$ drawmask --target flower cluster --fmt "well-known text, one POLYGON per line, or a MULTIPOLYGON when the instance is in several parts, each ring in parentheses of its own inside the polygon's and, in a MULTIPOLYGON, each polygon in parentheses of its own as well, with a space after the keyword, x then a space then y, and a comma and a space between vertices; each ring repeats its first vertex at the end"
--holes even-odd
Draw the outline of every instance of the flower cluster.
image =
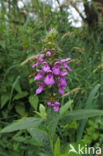
MULTIPOLYGON (((70 61, 70 58, 63 59, 59 61, 54 62, 52 65, 46 61, 45 61, 46 59, 44 58, 47 58, 51 56, 53 54, 49 51, 47 51, 46 54, 39 54, 41 55, 36 57, 37 62, 31 66, 33 67, 31 68, 38 67, 38 69, 36 69, 37 74, 34 78, 34 79, 38 85, 39 86, 37 90, 36 89, 36 94, 40 94, 44 89, 44 88, 48 86, 51 86, 56 85, 54 86, 58 88, 58 90, 59 94, 63 95, 64 94, 64 90, 63 87, 67 86, 66 80, 65 77, 68 73, 67 70, 70 71, 72 71, 70 67, 68 66, 67 62, 70 61)), ((48 106, 54 107, 53 108, 55 112, 58 112, 60 103, 58 101, 51 103, 49 100, 48 102, 48 106)))
POLYGON ((53 108, 55 112, 58 112, 59 111, 59 107, 60 103, 57 101, 53 103, 55 104, 52 104, 49 100, 48 102, 48 106, 54 107, 53 108))

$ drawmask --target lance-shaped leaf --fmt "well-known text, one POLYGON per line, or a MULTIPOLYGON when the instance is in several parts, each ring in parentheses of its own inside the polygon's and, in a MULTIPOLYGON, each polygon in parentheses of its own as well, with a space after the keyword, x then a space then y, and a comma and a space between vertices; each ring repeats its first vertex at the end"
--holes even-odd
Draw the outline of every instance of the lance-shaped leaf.
POLYGON ((19 120, 16 121, 10 125, 6 127, 1 130, 1 133, 12 132, 18 130, 26 129, 30 128, 37 127, 40 125, 43 120, 39 118, 30 117, 26 117, 24 118, 23 118, 19 120))
POLYGON ((68 121, 77 120, 87 119, 87 118, 99 116, 103 116, 103 111, 102 110, 94 109, 87 109, 83 110, 79 110, 71 112, 68 113, 61 117, 61 119, 67 119, 68 121))

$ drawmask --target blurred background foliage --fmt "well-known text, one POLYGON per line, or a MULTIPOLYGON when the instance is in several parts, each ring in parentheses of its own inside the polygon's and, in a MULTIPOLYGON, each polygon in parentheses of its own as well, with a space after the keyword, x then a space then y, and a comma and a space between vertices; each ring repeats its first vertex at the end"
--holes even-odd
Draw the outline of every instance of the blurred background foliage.
MULTIPOLYGON (((73 99, 73 103, 70 108, 70 110, 75 110, 88 108, 89 109, 94 108, 103 109, 103 0, 90 0, 92 1, 84 0, 68 0, 60 2, 59 0, 54 1, 46 0, 48 1, 32 0, 1 0, 0 3, 0 87, 0 129, 6 126, 13 121, 21 118, 25 116, 35 116, 34 110, 38 110, 38 103, 42 103, 42 94, 38 97, 35 93, 36 88, 35 83, 33 80, 33 71, 31 67, 33 63, 33 59, 24 65, 20 65, 23 61, 30 57, 40 53, 42 49, 43 43, 42 41, 45 37, 50 28, 55 28, 58 32, 56 42, 57 40, 57 46, 61 48, 63 56, 63 58, 70 57, 72 58, 70 65, 73 71, 67 78, 68 85, 65 89, 66 94, 64 96, 61 101, 61 104, 66 103, 68 100, 73 99), (71 22, 68 19, 71 13, 68 11, 71 6, 75 9, 80 16, 82 20, 82 26, 78 28, 72 26, 71 22), (84 12, 77 8, 81 3, 84 7, 84 12), (20 2, 22 2, 22 7, 19 6, 20 2), (53 7, 56 3, 58 7, 53 7)), ((71 142, 76 142, 82 140, 92 146, 96 146, 98 143, 101 147, 103 142, 103 122, 102 118, 95 118, 87 121, 83 128, 83 121, 73 121, 72 123, 66 124, 62 122, 58 125, 57 132, 61 140, 61 147, 63 150, 65 146, 71 142)), ((22 131, 4 135, 0 135, 0 156, 8 156, 9 154, 12 156, 46 156, 50 151, 48 144, 45 147, 34 140, 30 136, 26 131, 22 131)))

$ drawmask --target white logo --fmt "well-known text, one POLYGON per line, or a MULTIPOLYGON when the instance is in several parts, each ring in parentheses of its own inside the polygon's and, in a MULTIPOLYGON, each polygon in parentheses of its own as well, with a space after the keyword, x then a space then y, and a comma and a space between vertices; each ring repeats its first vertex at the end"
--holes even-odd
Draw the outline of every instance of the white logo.
POLYGON ((69 154, 71 152, 78 153, 72 145, 70 143, 70 147, 71 149, 69 150, 69 154))
POLYGON ((95 147, 89 147, 86 145, 82 147, 79 143, 78 145, 78 149, 76 150, 72 144, 68 145, 70 146, 70 150, 69 150, 68 154, 72 152, 78 154, 97 154, 98 155, 99 154, 100 156, 101 152, 101 148, 99 147, 93 148, 95 147))

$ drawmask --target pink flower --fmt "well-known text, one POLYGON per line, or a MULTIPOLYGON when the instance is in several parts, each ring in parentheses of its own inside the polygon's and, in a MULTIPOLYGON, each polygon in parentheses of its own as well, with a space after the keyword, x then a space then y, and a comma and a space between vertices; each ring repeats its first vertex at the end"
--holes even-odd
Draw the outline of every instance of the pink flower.
POLYGON ((61 104, 57 101, 56 101, 53 106, 54 111, 57 112, 59 111, 59 106, 61 104))
POLYGON ((48 72, 50 69, 50 68, 47 62, 43 62, 42 68, 44 72, 48 72))
POLYGON ((72 58, 68 58, 60 60, 61 64, 70 71, 72 71, 72 69, 68 66, 66 62, 70 61, 71 59, 72 58))
POLYGON ((64 76, 68 75, 68 72, 64 69, 61 73, 60 71, 60 76, 64 76))
POLYGON ((36 90, 36 94, 40 94, 43 90, 45 85, 44 84, 43 82, 37 82, 37 83, 39 86, 40 87, 36 90))
POLYGON ((66 79, 62 76, 58 78, 58 92, 62 95, 64 95, 64 91, 63 86, 66 86, 67 85, 66 80, 66 79))
POLYGON ((63 64, 65 68, 66 68, 70 71, 72 71, 72 69, 64 62, 63 64))
POLYGON ((49 104, 47 105, 54 108, 52 109, 56 112, 60 111, 59 110, 59 106, 61 104, 57 101, 53 103, 55 104, 51 104, 51 102, 49 100, 47 104, 49 104))
POLYGON ((58 79, 59 85, 57 85, 62 87, 63 86, 67 86, 66 80, 64 76, 60 76, 58 79))
POLYGON ((44 54, 40 54, 40 58, 39 58, 42 62, 43 60, 45 55, 44 54))
POLYGON ((49 100, 47 104, 49 105, 47 106, 54 106, 54 104, 52 104, 49 100))
POLYGON ((40 65, 42 62, 45 55, 44 54, 40 54, 39 58, 38 56, 37 56, 34 58, 38 60, 38 62, 32 65, 32 69, 33 68, 40 65))
POLYGON ((47 57, 50 57, 51 56, 51 52, 49 50, 46 54, 47 57))
POLYGON ((55 112, 58 112, 59 111, 59 107, 58 106, 54 106, 53 108, 55 112))
POLYGON ((41 80, 43 77, 44 72, 41 70, 37 69, 38 74, 34 77, 34 80, 41 80))
POLYGON ((39 59, 38 62, 32 65, 32 69, 33 68, 40 65, 41 63, 41 61, 39 59))
POLYGON ((71 58, 65 58, 67 59, 62 59, 61 62, 63 63, 71 60, 71 58))
POLYGON ((64 95, 64 91, 62 87, 60 86, 59 85, 58 90, 61 95, 64 95))
POLYGON ((56 61, 52 69, 54 75, 59 75, 60 73, 60 62, 58 61, 57 63, 56 61))
POLYGON ((45 76, 44 83, 47 85, 53 85, 55 82, 53 76, 53 74, 51 70, 49 70, 46 77, 45 76))
POLYGON ((59 106, 60 104, 57 100, 54 104, 55 106, 59 106))

